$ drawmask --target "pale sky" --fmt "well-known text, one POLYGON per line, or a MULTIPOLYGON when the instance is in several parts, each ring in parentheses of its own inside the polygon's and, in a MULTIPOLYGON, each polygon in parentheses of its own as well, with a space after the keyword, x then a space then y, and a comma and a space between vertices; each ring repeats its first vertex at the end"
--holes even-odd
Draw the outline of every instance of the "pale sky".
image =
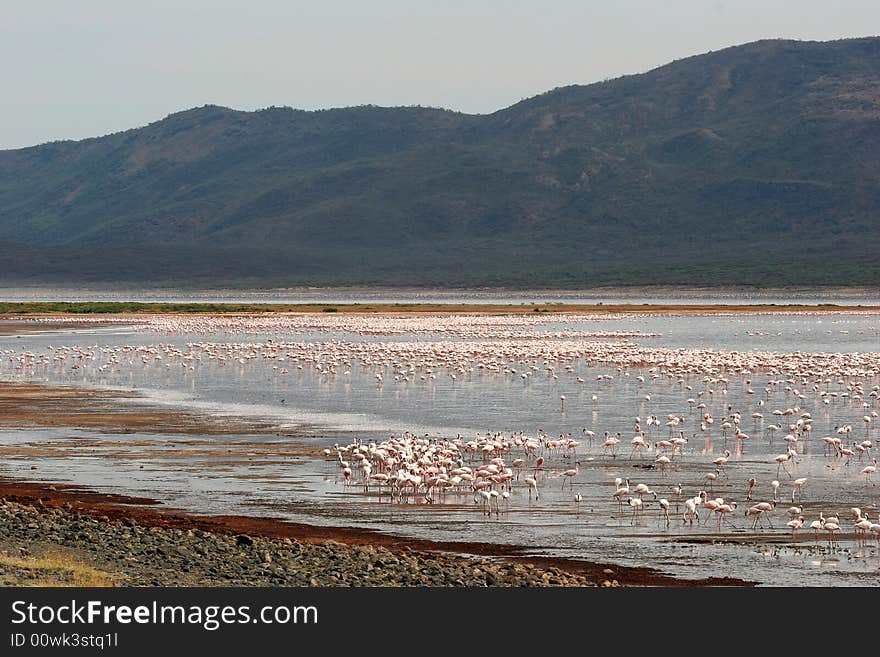
POLYGON ((144 125, 174 112, 207 103, 252 110, 272 105, 311 109, 367 104, 436 106, 472 113, 488 113, 557 86, 588 83, 625 74, 642 72, 683 57, 764 38, 823 40, 880 34, 880 0, 549 0, 537 1, 315 0, 0 0, 0 149, 20 147, 57 139, 80 139, 144 125))

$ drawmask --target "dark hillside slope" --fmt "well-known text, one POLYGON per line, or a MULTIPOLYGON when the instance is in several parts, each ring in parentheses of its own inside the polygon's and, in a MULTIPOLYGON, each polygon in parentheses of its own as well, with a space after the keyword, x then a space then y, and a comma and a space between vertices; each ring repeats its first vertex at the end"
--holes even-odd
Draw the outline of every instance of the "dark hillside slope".
POLYGON ((276 108, 251 113, 210 106, 177 113, 147 127, 78 142, 60 142, 0 153, 0 265, 4 281, 71 281, 214 285, 375 284, 430 285, 587 286, 597 284, 880 284, 880 37, 829 42, 762 41, 677 61, 642 75, 557 89, 490 115, 472 116, 437 109, 361 107, 313 112, 276 108))

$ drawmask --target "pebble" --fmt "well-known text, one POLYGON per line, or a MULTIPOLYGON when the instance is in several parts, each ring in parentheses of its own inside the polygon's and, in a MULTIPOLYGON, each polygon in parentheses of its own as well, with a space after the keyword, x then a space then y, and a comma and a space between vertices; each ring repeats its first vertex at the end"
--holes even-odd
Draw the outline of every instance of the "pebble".
MULTIPOLYGON (((289 539, 268 539, 245 534, 231 535, 196 530, 186 531, 141 526, 129 517, 114 521, 103 515, 97 519, 74 512, 70 506, 39 508, 0 500, 0 553, 40 554, 48 551, 69 550, 87 557, 95 567, 119 575, 120 585, 131 586, 563 586, 596 586, 593 582, 582 576, 552 568, 547 569, 480 558, 427 554, 409 550, 393 551, 381 546, 352 546, 333 540, 312 544, 289 539)), ((618 582, 605 580, 602 586, 617 586, 618 582)), ((4 575, 4 566, 0 565, 0 576, 4 575)))

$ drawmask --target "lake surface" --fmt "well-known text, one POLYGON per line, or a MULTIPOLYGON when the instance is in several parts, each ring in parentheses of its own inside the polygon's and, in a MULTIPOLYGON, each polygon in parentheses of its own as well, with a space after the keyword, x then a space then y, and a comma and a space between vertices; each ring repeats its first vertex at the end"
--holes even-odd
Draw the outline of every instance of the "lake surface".
MULTIPOLYGON (((157 318, 138 324, 0 337, 0 379, 139 390, 149 403, 213 414, 277 421, 291 436, 225 436, 212 438, 209 454, 187 436, 127 434, 112 441, 131 444, 131 459, 111 458, 92 448, 79 457, 39 458, 41 480, 77 483, 104 490, 156 497, 194 512, 266 514, 309 523, 371 527, 397 534, 443 540, 486 541, 530 546, 540 553, 649 567, 684 577, 732 576, 772 585, 877 585, 880 563, 876 540, 855 541, 849 507, 860 507, 877 522, 879 489, 861 473, 873 452, 848 460, 828 453, 821 437, 843 435, 844 446, 880 438, 876 424, 862 419, 880 409, 875 391, 880 384, 880 314, 815 312, 802 314, 574 317, 354 318, 330 314, 303 319, 157 318), (465 442, 492 434, 575 438, 580 444, 572 451, 542 449, 546 464, 537 472, 526 454, 511 448, 504 461, 525 458, 526 465, 515 469, 509 498, 487 517, 471 491, 424 496, 392 503, 375 488, 346 484, 335 455, 323 459, 320 450, 338 444, 378 442, 406 433, 465 442), (740 504, 719 528, 704 508, 695 526, 682 522, 683 501, 701 491, 740 504), (645 484, 671 504, 668 527, 653 496, 645 495, 640 515, 612 499, 617 478, 645 484), (632 454, 636 417, 650 444, 677 435, 689 440, 664 468, 657 464, 658 448, 632 454), (808 478, 800 505, 807 524, 795 538, 786 526, 794 478, 808 478), (787 451, 783 436, 807 412, 812 430, 796 443, 797 456, 781 466, 773 458, 787 451), (820 514, 840 514, 841 536, 832 548, 824 531, 816 539, 806 526, 820 514), (779 480, 777 508, 760 519, 764 528, 753 531, 744 512, 753 502, 773 500, 772 480, 779 480), (218 458, 217 447, 252 441, 252 461, 218 458), (306 445, 315 456, 277 459, 277 444, 306 445), (743 440, 720 426, 738 412, 743 440), (606 432, 622 437, 615 455, 601 446, 606 432), (523 478, 535 473, 541 497, 532 500, 523 478), (731 454, 713 482, 706 479, 726 449, 731 454), (751 503, 746 497, 748 479, 757 478, 751 503), (576 466, 578 474, 570 479, 559 474, 576 466), (669 415, 683 420, 674 427, 666 427, 669 415), (662 421, 659 427, 646 425, 650 415, 662 421), (766 429, 772 422, 784 426, 777 433, 766 429)), ((68 430, 0 431, 0 444, 63 444, 100 434, 68 430)), ((30 457, 0 462, 0 475, 32 477, 30 457)), ((476 468, 482 459, 477 455, 462 462, 476 468)))

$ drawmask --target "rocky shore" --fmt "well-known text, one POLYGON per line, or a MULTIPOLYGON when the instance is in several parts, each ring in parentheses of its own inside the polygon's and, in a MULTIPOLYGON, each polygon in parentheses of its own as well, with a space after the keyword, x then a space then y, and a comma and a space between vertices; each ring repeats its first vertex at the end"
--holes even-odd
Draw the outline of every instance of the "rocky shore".
POLYGON ((46 554, 65 555, 69 563, 79 563, 103 575, 108 583, 121 586, 546 586, 614 586, 613 572, 598 582, 559 569, 478 558, 431 554, 405 549, 396 552, 382 546, 349 545, 334 541, 307 543, 288 538, 269 538, 208 532, 198 529, 185 530, 143 526, 131 518, 114 519, 81 514, 72 509, 15 503, 0 499, 0 584, 8 586, 42 583, 71 584, 64 567, 37 567, 38 559, 46 554))

